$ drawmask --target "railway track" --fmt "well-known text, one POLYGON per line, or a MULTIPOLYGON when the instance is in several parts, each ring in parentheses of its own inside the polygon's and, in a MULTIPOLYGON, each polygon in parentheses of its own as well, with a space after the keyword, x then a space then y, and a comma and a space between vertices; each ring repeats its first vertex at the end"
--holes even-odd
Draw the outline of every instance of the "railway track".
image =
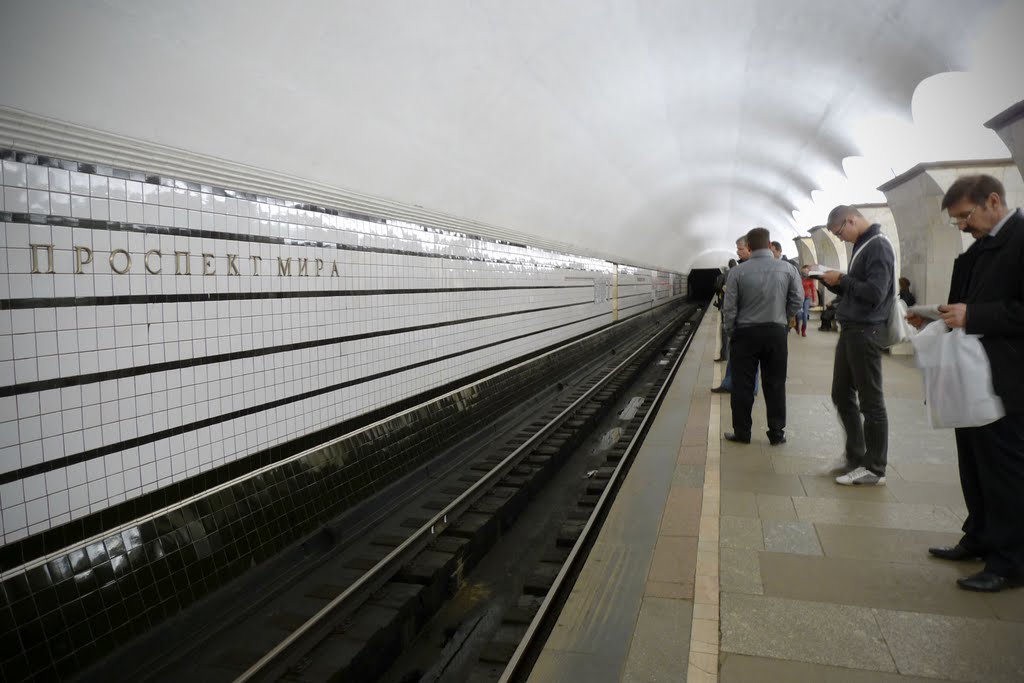
POLYGON ((322 547, 315 560, 295 566, 268 585, 264 594, 245 596, 235 615, 200 631, 176 661, 152 660, 134 672, 142 680, 265 681, 522 681, 583 559, 643 433, 697 326, 701 312, 690 305, 654 329, 646 328, 586 368, 561 380, 551 396, 496 420, 491 431, 458 448, 463 456, 444 459, 418 486, 351 521, 305 541, 322 547), (530 515, 539 518, 516 528, 515 522, 530 515))

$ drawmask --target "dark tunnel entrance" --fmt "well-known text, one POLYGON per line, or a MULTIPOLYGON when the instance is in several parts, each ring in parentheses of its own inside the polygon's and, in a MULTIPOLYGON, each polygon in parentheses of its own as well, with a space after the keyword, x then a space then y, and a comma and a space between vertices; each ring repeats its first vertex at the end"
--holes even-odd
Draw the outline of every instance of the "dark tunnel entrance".
POLYGON ((714 293, 714 284, 721 271, 716 268, 706 268, 702 269, 692 269, 688 276, 688 291, 690 299, 694 301, 707 301, 711 299, 714 293))

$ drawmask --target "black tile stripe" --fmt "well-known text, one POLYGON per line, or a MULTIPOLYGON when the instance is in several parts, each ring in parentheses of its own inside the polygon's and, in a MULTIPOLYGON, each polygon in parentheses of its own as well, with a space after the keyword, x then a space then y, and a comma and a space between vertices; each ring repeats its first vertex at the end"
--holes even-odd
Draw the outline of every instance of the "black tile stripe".
POLYGON ((397 328, 383 331, 353 334, 318 340, 310 340, 288 344, 165 362, 53 379, 41 380, 0 387, 0 397, 4 397, 137 376, 141 375, 219 363, 343 343, 478 322, 495 319, 589 305, 593 305, 593 300, 587 301, 479 316, 435 323, 397 328))
POLYGON ((608 317, 610 313, 601 313, 532 332, 514 336, 461 351, 439 356, 391 370, 305 392, 266 403, 160 431, 152 434, 127 440, 41 463, 9 472, 0 475, 0 485, 28 477, 52 471, 121 451, 150 443, 212 425, 283 406, 292 403, 390 376, 421 367, 448 360, 511 342, 545 333, 592 320, 608 317))
MULTIPOLYGON (((638 311, 615 322, 604 323, 598 328, 578 333, 533 351, 509 359, 469 375, 336 423, 282 443, 266 447, 210 469, 160 487, 0 547, 0 573, 43 556, 80 543, 86 539, 102 535, 109 530, 135 521, 165 507, 177 505, 187 498, 202 493, 268 465, 272 465, 300 452, 317 447, 331 440, 443 396, 499 372, 581 340, 598 332, 605 332, 617 325, 627 322, 645 311, 638 311)), ((678 297, 655 304, 649 311, 671 305, 678 297)))
POLYGON ((593 284, 581 285, 490 286, 473 287, 364 289, 264 292, 238 292, 101 296, 83 297, 29 298, 0 300, 0 310, 14 310, 87 306, 207 302, 250 300, 340 297, 375 296, 410 294, 437 294, 479 292, 522 291, 577 289, 593 289, 593 284))
MULTIPOLYGON (((0 222, 31 225, 42 225, 122 232, 131 232, 152 235, 161 235, 290 246, 311 247, 356 252, 386 254, 474 262, 507 264, 520 266, 529 264, 523 260, 494 257, 461 256, 448 253, 435 253, 344 244, 340 242, 295 239, 243 233, 232 233, 201 229, 181 228, 143 223, 134 223, 77 218, 43 214, 0 212, 0 222)), ((558 253, 539 248, 534 248, 552 256, 545 261, 545 267, 568 270, 575 272, 591 272, 584 269, 566 266, 558 262, 558 253)), ((474 239, 480 238, 445 231, 446 234, 474 239)), ((494 241, 500 244, 512 244, 502 242, 494 241)))

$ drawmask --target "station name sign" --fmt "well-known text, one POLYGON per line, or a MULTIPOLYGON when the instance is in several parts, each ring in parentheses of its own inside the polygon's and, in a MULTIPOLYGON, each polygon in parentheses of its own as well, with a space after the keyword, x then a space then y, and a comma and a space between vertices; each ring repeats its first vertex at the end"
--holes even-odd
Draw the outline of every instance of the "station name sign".
MULTIPOLYGON (((91 248, 84 246, 73 246, 71 252, 72 260, 68 272, 75 274, 95 274, 97 268, 104 269, 103 260, 112 274, 119 275, 142 272, 152 275, 170 274, 187 276, 196 275, 258 276, 262 275, 323 277, 340 277, 337 260, 326 261, 320 258, 286 258, 276 257, 276 269, 273 259, 265 259, 270 263, 264 264, 264 257, 253 255, 243 258, 236 254, 229 254, 219 257, 212 253, 194 253, 187 251, 164 252, 159 249, 152 249, 134 256, 125 249, 118 248, 111 250, 99 259, 91 248)), ((53 244, 30 244, 31 274, 54 274, 62 271, 55 270, 55 250, 53 244)))

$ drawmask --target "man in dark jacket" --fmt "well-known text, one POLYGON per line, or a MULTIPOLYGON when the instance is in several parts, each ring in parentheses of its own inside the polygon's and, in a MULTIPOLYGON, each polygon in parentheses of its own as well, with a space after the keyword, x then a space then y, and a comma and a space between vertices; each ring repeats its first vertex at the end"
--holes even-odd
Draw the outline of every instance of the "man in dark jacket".
MULTIPOLYGON (((948 304, 940 307, 942 318, 950 328, 963 328, 967 334, 979 334, 991 366, 994 392, 1001 398, 1007 415, 985 426, 955 429, 961 484, 969 514, 963 526, 964 535, 956 546, 928 549, 936 557, 953 561, 985 558, 985 568, 981 572, 956 580, 961 589, 995 592, 1024 582, 1024 216, 1019 209, 1007 209, 1003 184, 989 175, 972 175, 957 179, 945 194, 942 203, 952 225, 976 238, 975 243, 955 260, 948 304)), ((907 320, 919 328, 925 321, 911 314, 907 320)))
POLYGON ((832 399, 845 431, 845 465, 837 472, 836 483, 844 485, 884 485, 887 462, 888 425, 882 385, 881 340, 895 295, 895 251, 881 232, 880 224, 870 224, 855 207, 840 205, 831 210, 827 220, 827 228, 840 239, 854 245, 848 273, 828 271, 821 276, 822 281, 832 292, 843 295, 836 309, 836 319, 842 326, 835 354, 832 390, 832 399))

